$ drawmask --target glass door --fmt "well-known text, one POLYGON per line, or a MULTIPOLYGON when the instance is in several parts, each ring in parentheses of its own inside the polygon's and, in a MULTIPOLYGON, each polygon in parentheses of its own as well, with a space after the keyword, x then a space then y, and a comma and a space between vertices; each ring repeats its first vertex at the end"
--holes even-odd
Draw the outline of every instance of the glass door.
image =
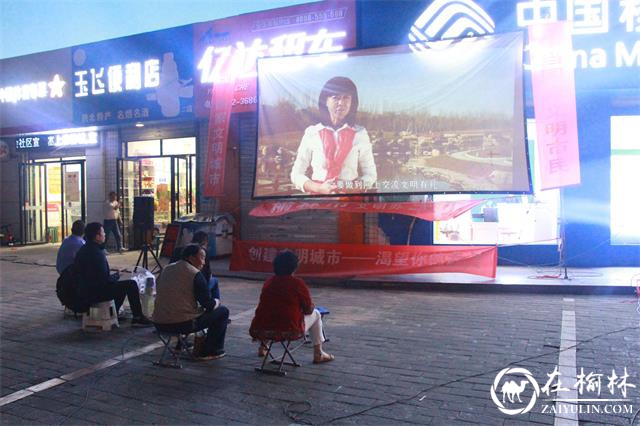
POLYGON ((191 205, 190 201, 191 197, 190 190, 190 184, 189 162, 186 157, 174 157, 173 162, 172 197, 172 217, 174 220, 179 218, 184 215, 191 213, 191 205))
POLYGON ((42 243, 46 242, 46 232, 47 226, 46 207, 47 203, 46 190, 46 169, 44 164, 20 164, 20 184, 21 188, 20 193, 21 214, 20 218, 21 222, 21 234, 22 240, 25 244, 32 243, 42 243))
POLYGON ((62 233, 61 240, 71 234, 71 228, 74 221, 79 220, 85 220, 85 200, 84 181, 85 183, 84 161, 75 161, 73 162, 62 162, 62 233))
POLYGON ((118 159, 117 168, 118 192, 118 196, 121 205, 120 214, 123 229, 121 231, 123 239, 123 243, 126 248, 130 248, 134 247, 133 217, 134 203, 134 197, 141 196, 141 185, 140 164, 140 160, 134 160, 118 159))

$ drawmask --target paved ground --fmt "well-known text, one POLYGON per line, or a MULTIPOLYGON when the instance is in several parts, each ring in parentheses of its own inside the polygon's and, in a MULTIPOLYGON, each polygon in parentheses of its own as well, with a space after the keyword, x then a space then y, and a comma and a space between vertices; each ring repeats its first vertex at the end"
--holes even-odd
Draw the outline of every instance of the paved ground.
MULTIPOLYGON (((314 302, 330 309, 327 350, 336 355, 334 363, 313 365, 311 349, 303 346, 295 355, 303 365, 283 377, 260 375, 252 371, 259 361, 247 331, 262 282, 224 277, 221 282, 224 302, 231 310, 233 320, 227 336, 227 358, 203 363, 185 362, 182 370, 154 367, 151 362, 159 356, 160 350, 135 352, 159 341, 149 329, 132 329, 127 325, 107 333, 84 333, 78 320, 64 317, 55 293, 54 248, 45 247, 0 251, 0 424, 362 424, 515 424, 538 423, 576 424, 571 413, 554 416, 552 397, 567 398, 569 394, 539 393, 532 408, 524 414, 503 415, 490 396, 496 374, 507 367, 527 369, 541 389, 558 364, 563 387, 572 382, 566 371, 601 374, 601 395, 585 390, 580 399, 624 399, 628 401, 584 403, 576 419, 582 424, 630 424, 636 413, 635 424, 640 424, 640 316, 634 296, 588 296, 462 293, 313 287, 314 302), (613 370, 622 377, 626 366, 628 387, 606 388, 613 370), (605 406, 622 413, 603 413, 605 406)), ((109 256, 110 265, 122 268, 135 264, 136 253, 109 256)), ((523 403, 503 404, 507 408, 523 408, 533 399, 531 380, 520 395, 523 403)), ((526 377, 514 371, 509 377, 519 383, 526 377)), ((501 385, 496 390, 498 402, 502 401, 501 385)))

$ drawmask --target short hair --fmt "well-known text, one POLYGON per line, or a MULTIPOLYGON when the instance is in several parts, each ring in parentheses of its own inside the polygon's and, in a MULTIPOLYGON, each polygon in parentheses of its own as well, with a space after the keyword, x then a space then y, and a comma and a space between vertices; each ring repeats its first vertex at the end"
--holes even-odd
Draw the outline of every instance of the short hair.
POLYGON ((208 238, 208 233, 204 231, 198 231, 193 234, 192 238, 191 243, 201 244, 205 241, 208 241, 209 237, 208 238))
POLYGON ((85 229, 85 225, 84 221, 80 220, 77 220, 73 222, 71 230, 72 234, 78 236, 82 236, 84 233, 85 229))
POLYGON ((94 241, 96 237, 100 232, 100 231, 103 227, 102 223, 97 222, 93 222, 86 225, 84 232, 85 237, 84 237, 86 241, 94 241))
POLYGON ((287 276, 293 274, 298 266, 298 259, 297 255, 293 252, 289 250, 281 251, 273 260, 274 273, 279 276, 287 276))
POLYGON ((319 97, 318 106, 321 113, 322 120, 327 124, 330 120, 329 112, 326 106, 328 97, 341 94, 346 94, 351 96, 351 106, 349 112, 345 118, 344 122, 354 125, 359 102, 357 89, 354 82, 350 78, 337 76, 332 78, 325 83, 322 89, 319 97))
POLYGON ((196 244, 187 244, 189 245, 185 246, 182 252, 181 258, 182 260, 186 260, 191 257, 196 255, 202 250, 204 250, 200 245, 196 244))
POLYGON ((109 197, 113 196, 117 196, 117 193, 114 191, 111 191, 111 193, 110 191, 108 195, 109 197))

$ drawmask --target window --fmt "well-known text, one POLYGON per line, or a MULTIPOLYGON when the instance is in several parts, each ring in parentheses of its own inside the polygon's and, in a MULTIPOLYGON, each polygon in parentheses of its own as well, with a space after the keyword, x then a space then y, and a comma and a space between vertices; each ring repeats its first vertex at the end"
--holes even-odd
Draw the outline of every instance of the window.
POLYGON ((160 144, 160 140, 147 140, 145 141, 133 141, 127 142, 127 157, 150 156, 161 156, 160 144))
POLYGON ((187 137, 189 138, 184 138, 166 139, 162 140, 162 155, 181 155, 196 154, 196 139, 193 137, 187 137))
POLYGON ((620 245, 625 244, 640 244, 640 222, 637 217, 640 210, 640 199, 637 195, 637 187, 640 180, 640 138, 640 116, 611 116, 611 161, 610 170, 611 178, 610 223, 611 243, 620 245))

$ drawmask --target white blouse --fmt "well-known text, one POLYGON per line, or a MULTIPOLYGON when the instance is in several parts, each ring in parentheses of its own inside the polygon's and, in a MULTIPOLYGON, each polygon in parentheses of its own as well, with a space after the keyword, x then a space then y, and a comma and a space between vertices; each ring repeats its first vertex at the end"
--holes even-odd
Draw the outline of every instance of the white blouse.
MULTIPOLYGON (((333 130, 335 140, 338 140, 338 131, 347 126, 346 123, 341 129, 335 130, 320 123, 306 129, 299 146, 294 164, 291 173, 291 180, 297 189, 304 192, 304 183, 310 180, 325 182, 327 174, 327 170, 323 144, 319 132, 325 128, 333 130), (311 179, 306 174, 309 164, 312 169, 311 179)), ((353 128, 356 132, 351 150, 344 161, 338 180, 351 181, 359 178, 363 184, 364 188, 371 188, 377 180, 377 173, 372 150, 372 146, 367 131, 363 127, 357 126, 353 128)))

